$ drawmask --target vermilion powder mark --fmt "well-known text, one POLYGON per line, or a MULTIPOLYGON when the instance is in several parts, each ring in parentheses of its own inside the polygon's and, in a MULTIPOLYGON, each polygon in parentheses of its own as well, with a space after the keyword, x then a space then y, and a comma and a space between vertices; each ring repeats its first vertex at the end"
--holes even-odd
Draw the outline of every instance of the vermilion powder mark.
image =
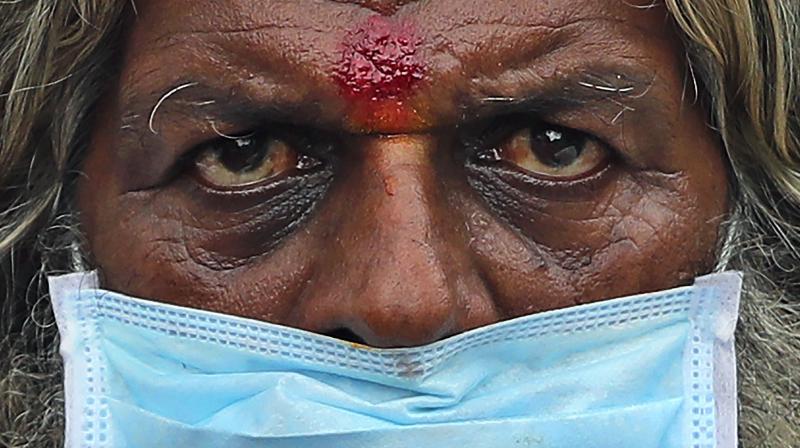
POLYGON ((426 67, 418 52, 423 40, 416 32, 411 24, 397 21, 383 16, 372 16, 351 31, 347 33, 341 46, 341 56, 336 65, 333 77, 340 88, 343 95, 351 105, 350 118, 359 126, 367 130, 382 129, 400 129, 412 125, 419 120, 418 114, 405 103, 425 76, 426 67))

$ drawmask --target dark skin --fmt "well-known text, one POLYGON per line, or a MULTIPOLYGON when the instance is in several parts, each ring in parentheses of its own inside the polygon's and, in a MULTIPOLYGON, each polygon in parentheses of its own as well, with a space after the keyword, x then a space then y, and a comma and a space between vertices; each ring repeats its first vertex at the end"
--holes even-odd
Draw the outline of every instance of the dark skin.
POLYGON ((420 345, 503 319, 682 284, 713 268, 719 227, 727 209, 727 175, 722 149, 687 81, 682 48, 663 7, 636 8, 634 1, 604 0, 390 2, 330 0, 137 0, 138 17, 130 21, 120 78, 103 97, 78 193, 84 229, 106 287, 128 294, 278 323, 385 347, 420 345), (372 74, 384 64, 414 69, 413 81, 405 69, 372 74), (365 79, 376 84, 364 89, 352 87, 365 79), (409 46, 405 54, 395 51, 398 42, 409 46))

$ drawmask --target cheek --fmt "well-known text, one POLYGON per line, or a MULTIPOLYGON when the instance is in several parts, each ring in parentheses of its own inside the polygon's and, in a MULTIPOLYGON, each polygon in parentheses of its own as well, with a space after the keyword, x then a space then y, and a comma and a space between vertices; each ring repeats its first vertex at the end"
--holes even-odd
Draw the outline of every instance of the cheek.
POLYGON ((286 178, 244 195, 213 192, 203 188, 189 180, 183 179, 161 193, 172 197, 161 202, 177 205, 182 214, 178 224, 182 226, 185 238, 192 244, 192 250, 195 260, 213 270, 228 270, 249 264, 251 260, 268 255, 286 238, 296 232, 314 212, 315 207, 324 197, 332 179, 332 173, 326 170, 298 178, 286 178))
POLYGON ((709 271, 713 266, 719 227, 727 208, 724 168, 718 166, 717 176, 708 176, 700 166, 699 174, 693 169, 686 173, 628 172, 619 168, 607 175, 614 180, 588 186, 584 194, 561 194, 557 199, 527 194, 508 186, 509 181, 485 174, 480 183, 493 185, 492 193, 482 193, 489 207, 516 231, 510 231, 502 224, 485 217, 471 226, 474 232, 473 247, 497 294, 497 300, 510 315, 519 315, 625 295, 668 288, 691 281, 695 276, 709 271))
POLYGON ((186 214, 179 201, 172 201, 168 204, 158 203, 139 197, 124 197, 117 200, 120 208, 105 211, 110 216, 118 216, 122 209, 137 209, 138 213, 94 233, 90 238, 91 249, 101 268, 105 287, 132 295, 179 305, 279 322, 291 311, 291 303, 284 298, 298 295, 298 289, 311 274, 312 252, 302 249, 314 244, 301 238, 287 243, 286 251, 292 255, 268 257, 269 249, 261 249, 272 244, 263 233, 254 232, 245 225, 229 227, 207 227, 207 218, 199 220, 186 214), (269 257, 271 263, 263 263, 269 257))

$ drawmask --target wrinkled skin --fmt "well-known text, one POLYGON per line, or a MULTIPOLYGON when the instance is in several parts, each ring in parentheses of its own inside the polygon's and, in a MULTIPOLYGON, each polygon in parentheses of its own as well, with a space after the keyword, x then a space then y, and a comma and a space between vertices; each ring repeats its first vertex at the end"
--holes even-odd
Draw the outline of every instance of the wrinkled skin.
POLYGON ((106 94, 97 116, 79 190, 79 205, 91 252, 108 288, 143 297, 269 321, 385 347, 424 344, 465 330, 521 315, 683 284, 713 268, 719 227, 727 209, 727 174, 721 147, 694 98, 679 41, 663 8, 634 8, 635 1, 609 0, 442 1, 416 2, 276 0, 137 0, 138 18, 131 17, 120 79, 106 94), (510 161, 480 161, 470 152, 484 134, 519 120, 522 116, 586 133, 606 145, 610 155, 606 166, 579 179, 556 180, 537 177, 510 161), (291 139, 306 136, 326 149, 310 170, 289 169, 253 187, 221 190, 199 180, 189 155, 202 142, 277 127, 291 139), (337 80, 346 46, 370 19, 392 30, 414 28, 414 64, 424 68, 424 79, 378 100, 350 95, 337 80), (191 82, 158 104, 165 93, 191 82))

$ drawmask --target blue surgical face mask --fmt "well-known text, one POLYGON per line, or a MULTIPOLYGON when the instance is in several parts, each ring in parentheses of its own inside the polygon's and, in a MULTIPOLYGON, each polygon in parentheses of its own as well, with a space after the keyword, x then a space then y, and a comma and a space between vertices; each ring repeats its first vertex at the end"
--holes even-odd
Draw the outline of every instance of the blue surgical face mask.
POLYGON ((146 301, 98 289, 95 275, 90 273, 51 278, 51 294, 62 340, 61 351, 65 362, 67 447, 371 448, 526 447, 569 448, 732 448, 736 446, 736 400, 733 337, 738 307, 740 276, 729 273, 700 278, 693 286, 606 301, 514 319, 464 333, 426 346, 400 349, 374 349, 278 325, 146 301))

